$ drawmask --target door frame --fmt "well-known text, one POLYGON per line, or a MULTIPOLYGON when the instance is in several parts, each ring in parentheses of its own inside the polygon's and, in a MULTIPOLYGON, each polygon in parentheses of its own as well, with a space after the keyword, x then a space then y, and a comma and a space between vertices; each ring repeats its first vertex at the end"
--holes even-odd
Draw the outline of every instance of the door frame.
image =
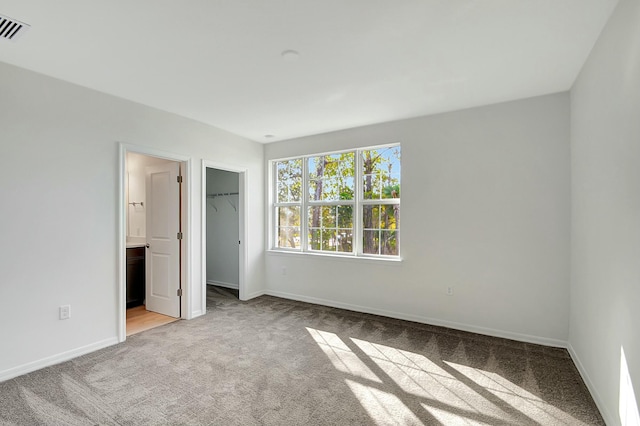
POLYGON ((207 214, 206 210, 207 206, 206 169, 209 168, 233 172, 238 174, 239 182, 238 212, 239 218, 239 237, 240 243, 238 247, 239 253, 239 299, 243 301, 247 300, 246 293, 246 278, 248 251, 247 236, 247 221, 246 208, 248 199, 247 182, 248 169, 244 168, 202 159, 202 165, 201 176, 202 180, 201 185, 201 200, 202 212, 201 216, 202 220, 201 229, 201 251, 202 255, 201 264, 202 269, 201 273, 202 281, 202 312, 206 314, 206 268, 207 264, 206 241, 206 220, 207 214))
POLYGON ((118 342, 126 341, 126 240, 127 218, 126 189, 126 154, 130 152, 164 159, 181 163, 181 173, 183 177, 182 187, 181 218, 181 226, 183 237, 180 250, 182 258, 180 272, 182 293, 181 302, 181 319, 192 319, 191 300, 192 288, 191 284, 192 252, 189 248, 191 239, 192 226, 191 221, 191 210, 192 188, 191 180, 192 168, 192 161, 190 157, 149 147, 130 144, 120 142, 119 147, 119 175, 118 198, 118 223, 117 266, 118 270, 117 279, 117 322, 118 342))

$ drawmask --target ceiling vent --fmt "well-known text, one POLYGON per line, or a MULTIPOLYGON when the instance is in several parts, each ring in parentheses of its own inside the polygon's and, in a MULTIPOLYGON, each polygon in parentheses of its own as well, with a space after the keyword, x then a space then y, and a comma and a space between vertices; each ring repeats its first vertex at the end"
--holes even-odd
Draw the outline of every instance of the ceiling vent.
POLYGON ((4 39, 15 42, 30 28, 30 25, 8 17, 0 15, 0 39, 4 39))

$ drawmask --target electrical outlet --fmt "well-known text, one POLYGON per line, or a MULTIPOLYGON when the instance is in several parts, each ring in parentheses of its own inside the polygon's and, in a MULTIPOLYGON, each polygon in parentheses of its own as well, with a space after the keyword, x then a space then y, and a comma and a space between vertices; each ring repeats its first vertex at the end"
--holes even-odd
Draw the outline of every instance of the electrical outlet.
POLYGON ((448 287, 447 288, 446 294, 449 296, 453 296, 454 292, 453 289, 454 288, 450 286, 448 287))
POLYGON ((59 319, 62 320, 70 319, 71 315, 70 305, 64 305, 59 307, 59 319))
POLYGON ((287 268, 283 266, 281 270, 281 272, 283 276, 287 275, 287 268))

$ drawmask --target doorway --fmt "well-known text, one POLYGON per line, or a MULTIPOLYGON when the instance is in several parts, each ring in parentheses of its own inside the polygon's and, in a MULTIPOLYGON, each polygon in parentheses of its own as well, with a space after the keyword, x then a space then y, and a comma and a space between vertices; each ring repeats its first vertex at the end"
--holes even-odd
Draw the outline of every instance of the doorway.
POLYGON ((184 190, 189 161, 179 157, 149 149, 121 144, 121 215, 120 274, 119 337, 121 342, 129 335, 175 321, 188 316, 183 295, 188 289, 186 274, 188 259, 186 255, 187 222, 185 213, 188 193, 184 190))
POLYGON ((210 162, 203 161, 202 175, 203 179, 202 187, 203 219, 203 256, 204 306, 204 310, 208 301, 211 306, 211 298, 221 296, 245 300, 244 276, 246 253, 245 255, 244 233, 246 228, 245 219, 245 192, 246 171, 210 162))
POLYGON ((127 262, 126 299, 127 308, 126 319, 127 336, 171 322, 180 317, 180 302, 178 294, 180 287, 180 244, 177 238, 180 232, 180 190, 179 179, 181 175, 179 162, 132 152, 128 152, 126 156, 127 185, 126 189, 127 207, 127 223, 126 254, 127 262))

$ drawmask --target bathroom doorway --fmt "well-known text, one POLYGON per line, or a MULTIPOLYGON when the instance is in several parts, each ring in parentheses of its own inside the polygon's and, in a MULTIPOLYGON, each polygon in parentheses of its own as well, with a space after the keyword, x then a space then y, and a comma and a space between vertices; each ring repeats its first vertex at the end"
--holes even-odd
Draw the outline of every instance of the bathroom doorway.
POLYGON ((126 286, 127 322, 127 336, 175 321, 180 315, 180 243, 176 236, 180 233, 180 181, 181 174, 179 162, 128 151, 126 158, 127 185, 126 189, 127 207, 127 237, 126 241, 127 275, 126 286))
POLYGON ((119 337, 122 342, 129 335, 188 317, 184 294, 188 294, 188 281, 186 277, 186 266, 189 260, 186 252, 188 231, 185 211, 189 194, 185 191, 189 166, 189 161, 176 156, 150 149, 121 144, 121 151, 121 236, 120 291, 119 337))

